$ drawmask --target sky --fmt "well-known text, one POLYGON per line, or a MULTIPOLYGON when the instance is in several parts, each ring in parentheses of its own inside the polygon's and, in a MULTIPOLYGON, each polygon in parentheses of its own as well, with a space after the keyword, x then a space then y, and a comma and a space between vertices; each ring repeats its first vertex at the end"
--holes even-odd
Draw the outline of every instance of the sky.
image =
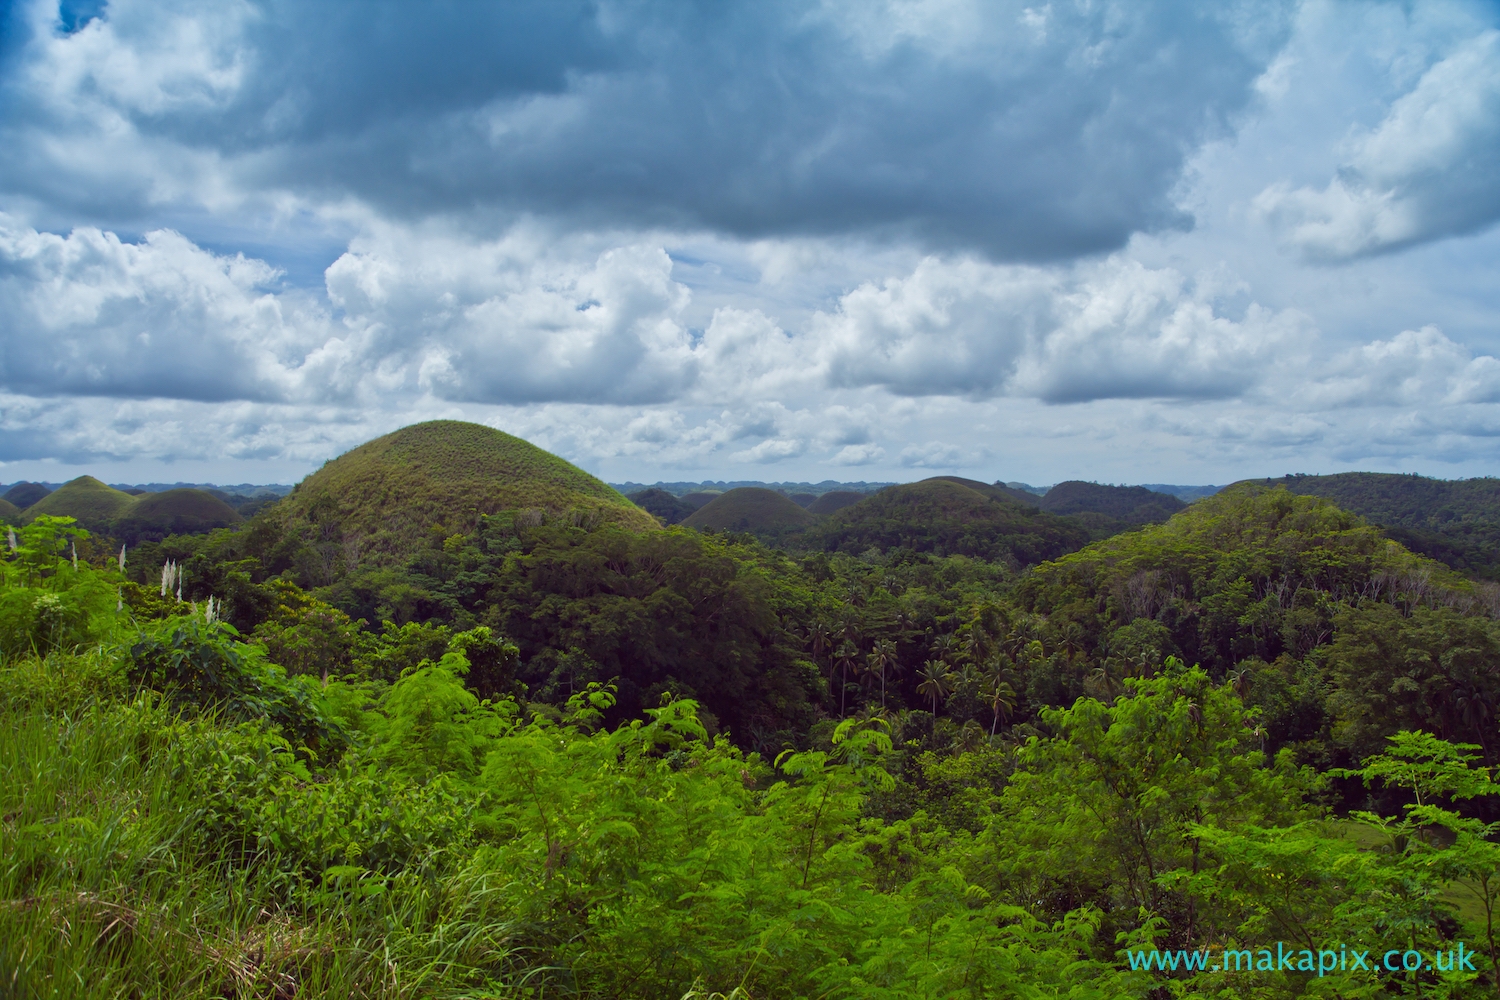
POLYGON ((1457 478, 1500 473, 1500 6, 1468 3, 843 0, 741 4, 607 0, 499 4, 365 0, 0 0, 0 482, 94 475, 112 482, 292 482, 360 442, 422 419, 467 418, 522 436, 609 480, 907 481, 940 474, 1043 484, 1066 480, 1203 484, 1295 472, 1394 471, 1457 478))

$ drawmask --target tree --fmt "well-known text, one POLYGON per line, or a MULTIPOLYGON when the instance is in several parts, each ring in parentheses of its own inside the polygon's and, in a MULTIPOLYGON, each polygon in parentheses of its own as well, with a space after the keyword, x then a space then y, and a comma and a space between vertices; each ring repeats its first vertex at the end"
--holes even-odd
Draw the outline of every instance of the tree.
POLYGON ((946 698, 952 689, 953 674, 942 660, 927 660, 919 674, 920 681, 917 688, 919 694, 931 700, 933 717, 936 716, 938 701, 946 698))
POLYGON ((867 658, 867 662, 871 670, 878 674, 881 687, 881 705, 883 711, 886 706, 885 683, 887 672, 897 672, 900 666, 895 643, 888 640, 877 640, 872 651, 867 658))
POLYGON ((841 671, 842 679, 840 686, 840 710, 841 718, 845 713, 845 696, 849 670, 857 666, 859 662, 858 658, 859 652, 857 647, 846 638, 836 653, 835 667, 841 671))

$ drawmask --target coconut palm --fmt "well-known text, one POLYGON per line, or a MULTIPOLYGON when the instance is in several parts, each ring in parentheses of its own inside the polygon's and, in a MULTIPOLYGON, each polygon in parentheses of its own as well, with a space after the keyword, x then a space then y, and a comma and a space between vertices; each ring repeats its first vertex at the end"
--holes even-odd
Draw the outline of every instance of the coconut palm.
POLYGON ((920 680, 917 689, 918 694, 931 700, 933 716, 935 720, 938 701, 947 698, 952 689, 953 676, 946 663, 941 660, 927 660, 919 674, 920 680))
POLYGON ((1008 719, 1018 700, 1016 693, 1001 671, 997 669, 990 672, 986 677, 982 692, 987 703, 992 708, 993 718, 990 736, 994 736, 998 727, 998 722, 1002 715, 1008 719))
POLYGON ((962 645, 963 654, 974 664, 982 664, 987 657, 990 644, 989 636, 977 622, 970 625, 969 631, 962 645))
POLYGON ((899 672, 900 667, 895 643, 888 640, 878 640, 867 658, 869 669, 878 674, 881 687, 881 706, 883 711, 886 705, 886 674, 899 672))
POLYGON ((846 638, 837 651, 835 659, 835 668, 842 672, 842 682, 840 686, 840 708, 842 717, 845 711, 845 697, 848 680, 848 675, 850 668, 859 666, 859 652, 857 646, 846 638))

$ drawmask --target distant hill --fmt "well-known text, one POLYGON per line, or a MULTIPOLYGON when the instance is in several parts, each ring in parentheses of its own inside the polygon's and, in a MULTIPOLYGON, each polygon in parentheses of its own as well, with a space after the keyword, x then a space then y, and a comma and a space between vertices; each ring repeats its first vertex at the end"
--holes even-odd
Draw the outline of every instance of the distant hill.
POLYGON ((694 510, 698 509, 715 499, 724 494, 721 492, 692 492, 681 495, 679 499, 685 503, 691 505, 694 510))
POLYGON ((562 459, 519 438, 480 424, 445 420, 413 425, 373 440, 325 464, 267 513, 289 534, 301 538, 322 561, 321 576, 330 581, 362 565, 389 565, 426 546, 433 535, 471 533, 479 516, 509 510, 534 512, 536 517, 569 519, 585 525, 611 523, 637 530, 656 530, 657 521, 608 485, 562 459))
POLYGON ((1040 501, 1041 509, 1050 513, 1075 516, 1088 527, 1094 538, 1103 538, 1149 524, 1163 522, 1187 506, 1182 500, 1169 494, 1157 493, 1140 486, 1114 486, 1078 481, 1069 481, 1055 485, 1040 501))
POLYGON ((805 543, 829 551, 860 553, 872 547, 884 552, 900 548, 943 555, 960 554, 987 560, 1007 560, 1017 566, 1030 565, 1074 551, 1089 541, 1088 531, 1075 522, 1040 511, 1034 504, 1023 504, 1008 497, 1009 490, 975 482, 976 489, 957 477, 939 477, 916 483, 890 487, 858 503, 838 511, 806 536, 805 543))
POLYGON ((1270 486, 1282 486, 1294 494, 1323 497, 1383 528, 1385 534, 1415 552, 1442 561, 1457 570, 1484 578, 1500 580, 1500 478, 1481 478, 1448 481, 1413 475, 1370 473, 1345 473, 1325 476, 1292 476, 1242 481, 1270 486))
POLYGON ((234 508, 205 490, 195 489, 175 489, 164 492, 140 494, 128 509, 115 519, 107 533, 131 546, 144 541, 158 541, 171 535, 201 533, 242 523, 243 518, 234 508))
POLYGON ((29 482, 22 482, 14 485, 3 495, 3 499, 22 511, 45 497, 52 491, 42 484, 29 482))
POLYGON ((21 520, 28 521, 42 515, 73 517, 83 527, 95 533, 103 534, 132 545, 145 541, 158 541, 172 534, 192 534, 240 524, 243 518, 231 507, 205 491, 197 489, 176 489, 161 493, 132 494, 109 486, 88 475, 65 484, 18 514, 21 520))
POLYGON ((1156 484, 1140 484, 1145 488, 1154 492, 1173 495, 1187 503, 1215 495, 1225 487, 1210 485, 1195 486, 1190 485, 1156 484))
POLYGON ((987 497, 1009 501, 1031 508, 1040 508, 1040 497, 1028 492, 1012 488, 1002 483, 991 484, 954 476, 937 476, 923 482, 943 481, 964 486, 987 497))
POLYGON ((849 491, 833 491, 815 498, 806 508, 809 512, 819 515, 828 515, 866 499, 866 494, 849 491))
POLYGON ((662 490, 680 498, 689 494, 702 493, 722 494, 732 489, 749 487, 770 489, 788 496, 799 494, 810 494, 816 496, 835 491, 850 491, 868 495, 895 483, 883 482, 844 482, 825 480, 817 483, 803 482, 723 481, 705 480, 701 482, 672 482, 660 481, 649 484, 630 482, 609 484, 623 495, 627 495, 653 488, 662 490))
POLYGON ((658 518, 666 525, 670 525, 679 523, 698 509, 695 505, 684 501, 663 490, 653 488, 628 495, 627 499, 658 518))
POLYGON ((68 482, 26 508, 23 514, 27 522, 41 515, 73 517, 83 527, 91 531, 107 533, 114 521, 129 511, 136 501, 132 496, 109 486, 91 476, 84 475, 68 482))
POLYGON ((764 536, 769 535, 776 536, 791 530, 804 528, 816 522, 816 517, 783 495, 773 490, 755 487, 740 487, 727 492, 703 506, 682 522, 685 526, 702 529, 744 531, 764 536))
POLYGON ((793 502, 806 509, 819 499, 818 494, 808 493, 791 493, 787 495, 793 502))

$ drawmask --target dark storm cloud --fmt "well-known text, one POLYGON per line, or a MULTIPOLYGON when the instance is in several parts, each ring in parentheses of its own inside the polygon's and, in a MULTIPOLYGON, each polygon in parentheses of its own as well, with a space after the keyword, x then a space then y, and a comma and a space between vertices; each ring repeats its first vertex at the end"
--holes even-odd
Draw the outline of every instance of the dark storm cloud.
MULTIPOLYGON (((456 4, 271 2, 251 9, 224 7, 238 28, 218 44, 224 73, 198 100, 116 100, 97 79, 89 91, 143 136, 213 160, 244 190, 290 190, 319 200, 353 196, 397 217, 481 210, 572 218, 580 225, 704 227, 738 236, 859 233, 912 237, 938 249, 976 248, 1001 259, 1054 259, 1119 247, 1136 231, 1189 226, 1170 198, 1185 156, 1249 99, 1252 84, 1285 31, 1276 11, 1257 11, 1257 34, 1217 5, 1126 3, 989 4, 944 20, 914 6, 776 4, 456 4)), ((33 141, 47 116, 28 109, 36 83, 19 58, 4 82, 10 153, 0 153, 0 186, 48 202, 124 213, 163 197, 159 184, 116 174, 107 189, 81 184, 33 141)), ((171 22, 213 7, 114 4, 73 38, 107 28, 124 47, 170 36, 171 22)))

